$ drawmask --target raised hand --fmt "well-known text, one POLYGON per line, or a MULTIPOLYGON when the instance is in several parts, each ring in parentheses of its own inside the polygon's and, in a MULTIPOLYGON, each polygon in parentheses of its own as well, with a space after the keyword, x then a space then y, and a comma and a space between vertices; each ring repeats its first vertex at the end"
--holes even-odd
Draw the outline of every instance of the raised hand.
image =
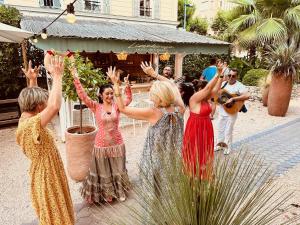
POLYGON ((118 72, 116 72, 116 67, 111 68, 113 67, 111 66, 110 66, 107 71, 106 73, 108 77, 109 77, 113 84, 118 84, 120 80, 120 73, 118 72))
POLYGON ((224 73, 225 69, 224 64, 221 62, 220 61, 217 65, 218 74, 220 75, 224 73))
POLYGON ((40 65, 39 67, 35 66, 36 67, 32 68, 32 62, 30 59, 29 64, 27 69, 26 71, 23 67, 22 70, 27 78, 30 80, 34 80, 37 79, 40 69, 40 65))
POLYGON ((125 78, 124 76, 124 81, 126 86, 130 86, 129 78, 130 74, 128 74, 125 78))
POLYGON ((145 73, 150 76, 152 77, 156 77, 156 74, 153 68, 152 67, 151 61, 148 65, 148 62, 142 62, 141 65, 141 67, 144 72, 145 73))
POLYGON ((47 70, 52 76, 54 78, 61 78, 63 74, 64 70, 64 60, 62 56, 58 55, 54 55, 46 54, 44 61, 45 61, 45 66, 47 70))

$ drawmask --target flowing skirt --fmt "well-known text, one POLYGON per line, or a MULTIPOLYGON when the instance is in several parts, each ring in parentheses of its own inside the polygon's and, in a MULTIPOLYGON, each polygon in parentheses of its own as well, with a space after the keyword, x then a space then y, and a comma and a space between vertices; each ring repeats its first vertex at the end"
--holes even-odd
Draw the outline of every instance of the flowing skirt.
POLYGON ((106 201, 106 199, 113 198, 118 199, 126 196, 130 188, 130 184, 125 163, 126 165, 126 155, 125 144, 115 146, 98 148, 94 147, 92 154, 92 159, 88 175, 83 183, 81 190, 81 194, 84 199, 90 199, 94 202, 99 203, 106 201))

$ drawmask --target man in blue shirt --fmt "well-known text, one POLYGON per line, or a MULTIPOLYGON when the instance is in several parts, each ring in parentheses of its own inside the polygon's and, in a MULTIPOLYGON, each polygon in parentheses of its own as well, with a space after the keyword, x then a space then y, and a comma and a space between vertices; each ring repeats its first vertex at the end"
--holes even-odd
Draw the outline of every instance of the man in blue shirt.
POLYGON ((217 62, 216 58, 211 58, 210 61, 210 66, 208 66, 208 67, 204 69, 202 74, 201 79, 207 80, 208 82, 213 79, 213 78, 216 74, 217 72, 217 65, 216 67, 217 62))

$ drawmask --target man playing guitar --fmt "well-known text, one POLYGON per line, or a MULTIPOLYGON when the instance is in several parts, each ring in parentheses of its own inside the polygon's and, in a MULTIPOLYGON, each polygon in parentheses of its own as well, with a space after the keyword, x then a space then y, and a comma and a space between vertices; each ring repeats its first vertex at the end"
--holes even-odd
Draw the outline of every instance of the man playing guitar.
POLYGON ((232 105, 236 102, 248 100, 250 96, 247 89, 241 82, 237 81, 238 71, 235 69, 231 69, 227 81, 223 82, 221 91, 224 91, 234 96, 228 99, 225 104, 219 106, 219 110, 218 129, 217 144, 214 151, 224 150, 224 154, 227 155, 230 153, 232 145, 233 128, 237 118, 239 112, 231 112, 227 110, 227 106, 232 105))

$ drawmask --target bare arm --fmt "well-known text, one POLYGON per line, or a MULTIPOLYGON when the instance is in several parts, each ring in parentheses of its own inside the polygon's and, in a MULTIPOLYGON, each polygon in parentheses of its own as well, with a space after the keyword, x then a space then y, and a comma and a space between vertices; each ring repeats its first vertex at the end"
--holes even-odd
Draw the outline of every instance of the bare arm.
POLYGON ((190 100, 190 104, 196 104, 200 102, 205 99, 209 98, 214 92, 219 90, 221 87, 221 86, 223 79, 223 64, 218 64, 217 71, 217 73, 211 81, 207 84, 205 88, 197 92, 192 96, 190 100))
POLYGON ((128 76, 124 78, 124 79, 126 86, 124 91, 125 97, 126 95, 125 101, 125 105, 128 106, 132 101, 132 93, 129 81, 129 73, 128 76))
POLYGON ((217 84, 218 80, 222 80, 219 76, 215 76, 206 86, 204 89, 200 90, 193 95, 190 99, 190 105, 192 104, 196 104, 200 102, 205 99, 206 99, 211 95, 212 91, 212 90, 215 86, 217 84))
POLYGON ((157 114, 154 109, 150 108, 141 108, 129 107, 125 105, 123 100, 121 94, 119 83, 119 78, 120 74, 115 72, 115 68, 110 67, 108 70, 107 74, 109 78, 110 78, 114 85, 115 100, 118 107, 119 111, 131 118, 141 120, 145 120, 150 122, 153 123, 153 122, 157 116, 157 114))
POLYGON ((248 92, 244 93, 242 95, 235 97, 231 98, 235 101, 244 101, 249 99, 250 95, 250 93, 248 92))
POLYGON ((62 77, 64 69, 63 57, 59 56, 52 56, 46 53, 45 60, 49 60, 49 62, 47 65, 46 69, 49 71, 53 78, 53 86, 51 91, 50 92, 47 106, 46 107, 40 114, 41 114, 41 125, 42 127, 46 127, 47 125, 54 117, 58 112, 60 108, 61 104, 62 94, 62 77))
POLYGON ((175 83, 170 80, 167 78, 156 73, 152 67, 151 63, 148 64, 147 62, 142 62, 141 65, 141 67, 145 73, 151 77, 156 79, 160 81, 167 81, 171 83, 173 87, 175 96, 176 98, 175 103, 179 108, 180 113, 183 114, 184 114, 185 110, 185 107, 181 96, 178 88, 175 83))

